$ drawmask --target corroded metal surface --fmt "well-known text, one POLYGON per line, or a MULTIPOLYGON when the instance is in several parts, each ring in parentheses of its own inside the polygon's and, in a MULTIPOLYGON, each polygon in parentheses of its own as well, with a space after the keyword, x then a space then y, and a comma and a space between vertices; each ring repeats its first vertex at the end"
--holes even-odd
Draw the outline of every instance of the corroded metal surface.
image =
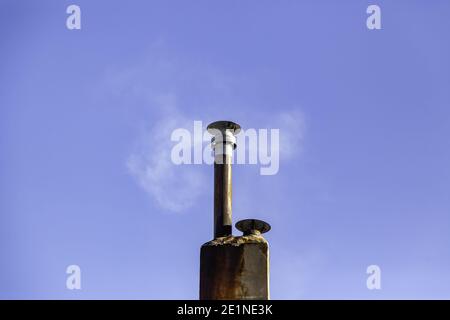
POLYGON ((218 246, 225 245, 238 246, 249 243, 267 243, 266 239, 261 236, 254 235, 250 234, 251 235, 237 236, 232 236, 222 237, 216 238, 204 244, 204 246, 218 246))
MULTIPOLYGON (((214 167, 214 238, 228 236, 232 234, 232 188, 231 161, 228 159, 222 164, 215 163, 214 167)), ((224 159, 230 156, 223 155, 224 159)))
POLYGON ((201 249, 200 284, 200 299, 205 300, 250 300, 254 299, 263 300, 269 299, 269 249, 267 241, 260 236, 255 236, 232 237, 227 237, 215 239, 203 245, 201 249))

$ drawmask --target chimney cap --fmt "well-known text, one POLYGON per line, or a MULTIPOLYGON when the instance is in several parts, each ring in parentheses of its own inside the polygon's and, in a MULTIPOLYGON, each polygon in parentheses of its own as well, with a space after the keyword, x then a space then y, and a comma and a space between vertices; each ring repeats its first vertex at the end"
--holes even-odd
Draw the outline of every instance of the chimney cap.
POLYGON ((252 234, 256 233, 253 231, 256 231, 261 234, 265 233, 271 230, 271 225, 266 222, 261 220, 255 219, 247 219, 237 222, 235 226, 238 230, 244 233, 244 235, 252 234))
POLYGON ((238 134, 241 130, 241 129, 240 125, 234 122, 230 121, 217 121, 212 123, 207 126, 207 129, 209 133, 214 134, 216 130, 224 131, 228 130, 232 132, 234 134, 238 134))

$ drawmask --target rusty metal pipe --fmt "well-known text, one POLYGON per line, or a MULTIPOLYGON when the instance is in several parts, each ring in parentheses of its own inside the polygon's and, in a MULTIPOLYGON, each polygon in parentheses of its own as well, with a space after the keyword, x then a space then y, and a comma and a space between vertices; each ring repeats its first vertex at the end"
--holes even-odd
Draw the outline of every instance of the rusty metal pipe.
POLYGON ((214 238, 228 236, 232 234, 232 180, 231 157, 223 154, 221 163, 214 162, 214 238))
POLYGON ((207 128, 209 133, 213 134, 212 143, 212 147, 214 151, 214 238, 223 237, 232 235, 232 156, 233 151, 236 147, 236 140, 235 136, 240 130, 240 126, 234 122, 228 121, 218 121, 210 124, 207 128))

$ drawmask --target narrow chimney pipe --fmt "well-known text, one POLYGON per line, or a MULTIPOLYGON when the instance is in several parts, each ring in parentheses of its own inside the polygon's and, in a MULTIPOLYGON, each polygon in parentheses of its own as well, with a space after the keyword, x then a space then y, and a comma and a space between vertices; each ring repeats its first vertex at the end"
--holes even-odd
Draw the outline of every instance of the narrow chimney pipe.
POLYGON ((232 235, 232 170, 231 166, 232 162, 233 151, 236 147, 236 139, 235 135, 240 132, 240 126, 234 122, 228 121, 219 121, 209 124, 207 128, 209 133, 213 135, 211 142, 214 153, 214 238, 224 237, 232 235))

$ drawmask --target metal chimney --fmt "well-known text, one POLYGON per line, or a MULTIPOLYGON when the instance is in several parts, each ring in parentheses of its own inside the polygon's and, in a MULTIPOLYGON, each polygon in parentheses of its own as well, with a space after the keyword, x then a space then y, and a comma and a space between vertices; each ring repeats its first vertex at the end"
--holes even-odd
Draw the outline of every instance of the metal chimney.
POLYGON ((208 132, 212 134, 212 147, 214 151, 214 239, 206 243, 201 247, 200 268, 200 300, 212 300, 225 299, 229 300, 246 299, 254 299, 265 300, 269 299, 269 250, 268 243, 261 235, 271 229, 270 225, 264 221, 253 219, 248 219, 240 221, 236 224, 236 228, 243 232, 243 236, 232 236, 232 229, 232 160, 233 152, 236 147, 236 136, 241 130, 239 125, 230 121, 216 121, 207 127, 208 132))
POLYGON ((236 147, 236 139, 235 135, 240 132, 240 126, 234 122, 228 121, 218 121, 210 124, 207 128, 208 132, 213 135, 212 142, 212 147, 214 151, 214 238, 229 236, 232 234, 232 173, 231 166, 233 151, 236 147))

